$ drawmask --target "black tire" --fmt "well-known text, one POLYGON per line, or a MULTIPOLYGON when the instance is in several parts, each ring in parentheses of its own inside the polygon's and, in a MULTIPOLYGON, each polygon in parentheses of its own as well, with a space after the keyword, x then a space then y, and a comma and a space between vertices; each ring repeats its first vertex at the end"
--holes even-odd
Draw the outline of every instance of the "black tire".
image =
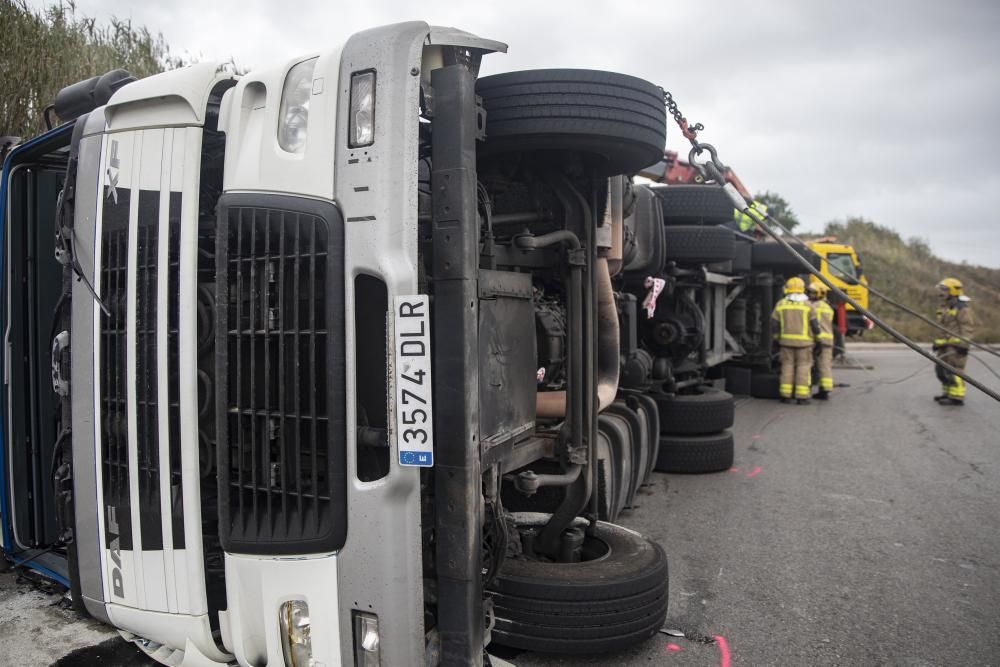
POLYGON ((630 174, 663 158, 666 129, 666 112, 661 89, 645 80, 613 72, 566 69, 541 69, 506 73, 479 78, 475 90, 482 98, 486 112, 486 141, 479 152, 480 156, 525 151, 571 151, 588 155, 592 166, 604 175, 630 174))
POLYGON ((573 564, 518 560, 505 560, 497 578, 491 586, 496 622, 492 635, 493 642, 509 647, 539 651, 579 654, 620 650, 654 635, 665 620, 668 601, 668 571, 666 554, 660 546, 627 529, 600 521, 585 547, 601 546, 607 551, 598 558, 573 564))
POLYGON ((493 630, 492 634, 493 642, 503 646, 525 650, 562 654, 587 655, 622 651, 656 635, 665 620, 665 613, 663 617, 655 616, 642 628, 629 634, 620 634, 612 638, 585 639, 541 638, 522 635, 511 631, 493 630))
POLYGON ((723 376, 725 379, 725 386, 727 391, 735 396, 747 396, 751 395, 752 372, 750 368, 728 365, 723 366, 723 376))
POLYGON ((729 306, 726 311, 726 329, 733 334, 740 334, 746 332, 746 326, 747 304, 746 299, 736 298, 729 306))
POLYGON ((734 204, 722 187, 717 185, 669 185, 653 188, 660 200, 665 225, 713 225, 729 223, 734 220, 734 204))
POLYGON ((659 408, 660 426, 661 433, 685 435, 699 435, 716 433, 733 425, 735 416, 734 398, 727 392, 710 387, 698 387, 698 393, 688 394, 660 395, 654 396, 659 408))
POLYGON ((731 261, 735 256, 735 237, 731 229, 718 226, 688 226, 678 225, 664 228, 665 244, 665 259, 680 264, 702 264, 731 261))
POLYGON ((715 435, 687 436, 661 435, 660 450, 656 469, 661 472, 697 474, 724 471, 732 466, 734 459, 734 443, 731 431, 724 431, 715 435))
POLYGON ((667 576, 667 559, 662 547, 631 530, 605 522, 597 522, 592 539, 607 545, 608 553, 600 559, 574 563, 561 563, 506 559, 490 589, 503 594, 532 599, 584 603, 614 600, 637 595, 662 586, 667 576))
POLYGON ((749 273, 753 270, 752 261, 752 252, 753 244, 749 241, 743 238, 737 237, 735 244, 735 255, 732 265, 732 272, 742 274, 749 273))
POLYGON ((634 476, 633 472, 634 466, 631 428, 627 420, 619 415, 602 413, 598 418, 598 428, 601 436, 605 437, 610 445, 614 467, 616 495, 611 498, 612 510, 610 516, 610 521, 615 521, 628 504, 628 499, 632 489, 634 476))
POLYGON ((625 229, 624 250, 626 259, 625 272, 630 276, 641 279, 647 276, 657 274, 662 270, 664 261, 664 249, 662 211, 655 196, 649 187, 641 186, 635 188, 636 202, 632 215, 624 220, 625 229))
POLYGON ((659 409, 654 399, 646 394, 633 394, 639 405, 639 415, 647 421, 646 431, 649 435, 647 463, 647 467, 643 474, 642 484, 648 483, 655 466, 658 454, 660 429, 659 424, 659 409))
MULTIPOLYGON (((619 603, 617 609, 607 609, 607 605, 600 603, 576 604, 571 607, 563 607, 560 611, 542 610, 534 606, 527 608, 516 605, 535 604, 537 600, 521 599, 513 604, 514 598, 498 595, 493 597, 494 604, 503 608, 505 618, 512 621, 539 626, 557 626, 565 628, 574 628, 600 626, 605 627, 634 620, 638 616, 644 616, 658 612, 658 607, 667 605, 666 587, 653 589, 640 596, 632 596, 624 600, 632 600, 643 599, 640 603, 631 602, 626 605, 619 603)), ((535 634, 529 631, 521 631, 525 634, 535 634)))
MULTIPOLYGON (((598 470, 597 490, 598 498, 598 519, 605 521, 612 521, 617 518, 616 509, 616 500, 618 493, 615 459, 609 439, 599 433, 597 440, 597 449, 596 453, 598 470)), ((551 509, 547 508, 534 511, 555 511, 556 506, 551 509)))
POLYGON ((631 467, 630 476, 627 482, 628 490, 623 509, 632 507, 637 492, 643 481, 648 463, 649 446, 643 443, 644 435, 647 440, 649 435, 644 433, 646 424, 636 411, 629 407, 625 401, 617 400, 604 411, 601 415, 617 415, 627 423, 630 434, 631 454, 631 467))
MULTIPOLYGON (((775 242, 760 242, 753 245, 752 250, 751 261, 753 269, 770 270, 776 275, 786 276, 804 273, 805 269, 799 260, 781 245, 775 242)), ((815 266, 816 255, 805 246, 796 242, 790 242, 791 246, 800 254, 813 261, 815 266)))
POLYGON ((496 629, 518 634, 524 637, 532 637, 544 639, 606 639, 637 631, 649 624, 651 617, 665 617, 668 601, 665 595, 648 605, 634 610, 598 615, 579 614, 562 617, 549 616, 541 621, 516 620, 498 615, 496 629))
POLYGON ((779 379, 777 373, 763 372, 754 372, 751 377, 750 391, 750 395, 755 398, 768 399, 775 399, 779 398, 779 379))
MULTIPOLYGON (((541 600, 537 598, 516 596, 490 591, 489 593, 495 604, 509 611, 509 617, 524 620, 532 620, 526 614, 567 617, 571 616, 610 615, 647 606, 666 594, 668 582, 665 577, 661 586, 655 586, 633 595, 602 600, 573 601, 557 600, 541 600)), ((573 622, 570 618, 565 620, 567 624, 573 622)))

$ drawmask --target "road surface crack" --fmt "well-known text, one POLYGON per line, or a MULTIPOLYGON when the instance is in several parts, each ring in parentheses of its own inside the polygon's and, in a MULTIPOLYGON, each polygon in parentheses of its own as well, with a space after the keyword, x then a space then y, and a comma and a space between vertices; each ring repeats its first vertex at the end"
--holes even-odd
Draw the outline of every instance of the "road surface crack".
POLYGON ((981 476, 985 475, 980 468, 980 464, 969 462, 962 459, 949 450, 944 447, 939 446, 937 449, 958 463, 969 467, 972 471, 981 476))

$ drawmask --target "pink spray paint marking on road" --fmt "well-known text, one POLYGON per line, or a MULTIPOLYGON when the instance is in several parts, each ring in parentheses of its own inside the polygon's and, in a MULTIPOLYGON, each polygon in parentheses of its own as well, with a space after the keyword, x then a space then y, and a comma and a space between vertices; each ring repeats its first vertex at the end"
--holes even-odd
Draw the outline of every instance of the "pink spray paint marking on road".
POLYGON ((761 472, 762 470, 763 469, 759 466, 757 466, 745 476, 748 478, 751 478, 755 476, 761 472))
POLYGON ((740 469, 737 467, 732 467, 728 470, 731 472, 740 472, 740 469))
POLYGON ((720 654, 720 667, 731 667, 731 656, 729 646, 727 641, 722 635, 716 635, 714 638, 715 642, 719 648, 720 654))
POLYGON ((756 434, 752 436, 752 440, 759 440, 763 438, 763 435, 759 434, 756 434))
POLYGON ((678 652, 682 650, 683 650, 682 647, 677 644, 673 643, 667 643, 666 645, 666 649, 672 652, 678 652))

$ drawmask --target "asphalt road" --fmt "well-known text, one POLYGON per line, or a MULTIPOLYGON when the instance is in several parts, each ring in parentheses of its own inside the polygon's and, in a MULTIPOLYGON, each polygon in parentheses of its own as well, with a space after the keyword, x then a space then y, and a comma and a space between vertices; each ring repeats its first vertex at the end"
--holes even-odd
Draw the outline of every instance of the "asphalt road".
MULTIPOLYGON (((940 407, 930 399, 940 388, 926 362, 900 346, 858 346, 849 355, 872 370, 835 370, 835 381, 851 385, 837 389, 831 402, 800 406, 749 399, 741 400, 737 411, 735 464, 732 471, 705 476, 657 475, 651 490, 621 522, 662 543, 671 558, 671 599, 666 628, 684 632, 690 639, 659 635, 623 655, 587 659, 546 657, 527 653, 511 658, 519 667, 550 665, 721 665, 725 647, 734 666, 1000 665, 1000 404, 970 388, 965 408, 940 407), (707 639, 722 636, 725 646, 707 639)), ((971 359, 968 371, 997 389, 1000 382, 971 359)), ((999 373, 1000 358, 986 357, 999 373)))
MULTIPOLYGON (((666 627, 686 636, 660 635, 620 655, 562 658, 522 652, 507 658, 519 667, 550 665, 649 665, 720 666, 726 652, 733 665, 908 665, 1000 665, 1000 405, 971 388, 965 408, 942 408, 930 400, 940 389, 925 361, 901 347, 885 345, 852 347, 851 357, 872 370, 836 370, 836 381, 845 383, 829 402, 797 407, 750 399, 740 400, 735 430, 737 451, 733 470, 708 476, 658 475, 621 522, 664 544, 671 560, 671 602, 666 627)), ((10 575, 0 579, 0 653, 11 657, 0 664, 47 665, 58 656, 99 639, 98 629, 51 605, 59 599, 13 584, 10 575)), ((108 644, 100 651, 85 649, 63 664, 133 665, 130 659, 106 655, 108 644)), ((1000 382, 971 360, 968 371, 1000 390, 1000 382)), ((999 373, 1000 359, 988 358, 999 373)))

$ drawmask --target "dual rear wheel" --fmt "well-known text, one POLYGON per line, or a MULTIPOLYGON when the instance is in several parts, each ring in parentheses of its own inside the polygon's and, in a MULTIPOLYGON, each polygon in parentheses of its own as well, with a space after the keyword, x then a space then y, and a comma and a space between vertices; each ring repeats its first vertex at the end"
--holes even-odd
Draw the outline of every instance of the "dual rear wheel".
POLYGON ((734 445, 732 433, 729 429, 734 424, 735 408, 733 396, 727 392, 710 387, 700 387, 691 393, 658 396, 661 430, 656 470, 671 473, 707 473, 727 470, 732 466, 734 458, 734 445))

